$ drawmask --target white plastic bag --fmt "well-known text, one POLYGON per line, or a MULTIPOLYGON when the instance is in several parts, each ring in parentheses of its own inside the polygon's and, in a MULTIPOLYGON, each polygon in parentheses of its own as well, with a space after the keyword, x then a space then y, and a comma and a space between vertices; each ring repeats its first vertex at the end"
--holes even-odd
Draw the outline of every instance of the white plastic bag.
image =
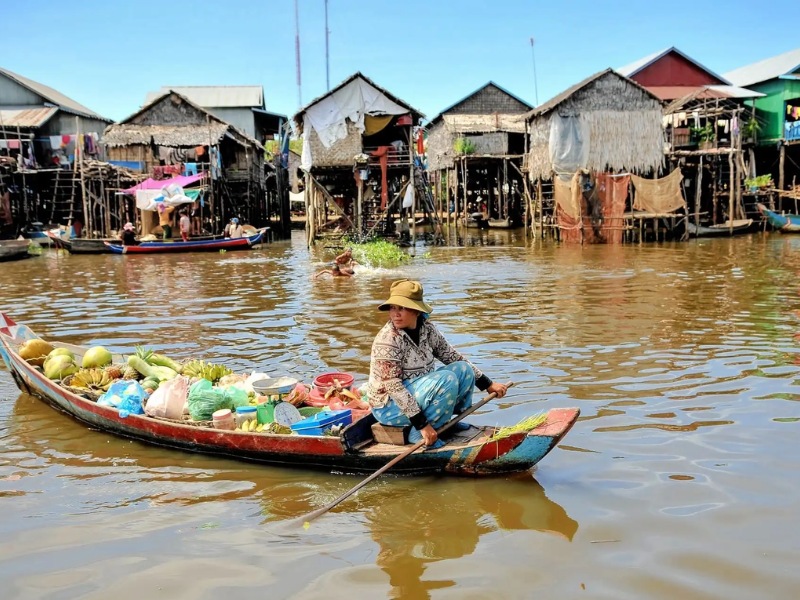
POLYGON ((409 184, 406 189, 403 200, 402 205, 403 208, 412 208, 414 201, 414 188, 412 184, 409 184))
POLYGON ((178 376, 168 381, 161 383, 159 387, 153 392, 147 401, 144 410, 147 415, 155 417, 164 417, 175 420, 180 420, 184 412, 184 408, 187 401, 189 386, 189 378, 184 376, 178 376))

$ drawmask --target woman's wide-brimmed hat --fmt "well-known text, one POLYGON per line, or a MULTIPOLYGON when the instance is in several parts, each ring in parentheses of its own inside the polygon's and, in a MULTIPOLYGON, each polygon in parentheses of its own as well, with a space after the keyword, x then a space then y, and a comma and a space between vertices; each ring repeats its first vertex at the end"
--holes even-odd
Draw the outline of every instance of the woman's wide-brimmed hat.
POLYGON ((129 231, 133 231, 134 229, 134 227, 132 223, 130 222, 128 222, 124 225, 123 229, 129 231))
POLYGON ((383 311, 389 310, 390 305, 394 305, 412 309, 425 313, 432 313, 432 308, 423 301, 423 287, 419 282, 407 279, 403 279, 394 282, 390 289, 390 297, 383 303, 378 308, 383 311))

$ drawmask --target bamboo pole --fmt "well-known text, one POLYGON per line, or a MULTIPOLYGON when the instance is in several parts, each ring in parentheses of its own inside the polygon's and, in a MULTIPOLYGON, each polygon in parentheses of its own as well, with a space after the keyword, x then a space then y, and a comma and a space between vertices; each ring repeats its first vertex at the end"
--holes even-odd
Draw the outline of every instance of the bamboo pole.
POLYGON ((780 192, 784 191, 785 177, 785 151, 786 147, 784 143, 781 143, 779 154, 779 176, 778 187, 779 191, 778 198, 778 210, 782 211, 783 198, 780 192))
POLYGON ((694 211, 695 225, 699 228, 699 219, 701 196, 701 190, 703 166, 703 156, 699 154, 699 159, 697 171, 695 196, 694 211))
POLYGON ((539 214, 539 218, 540 236, 544 239, 544 221, 543 202, 543 198, 542 181, 541 177, 537 177, 537 199, 539 214))
POLYGON ((734 187, 735 174, 734 170, 735 168, 733 158, 733 154, 732 152, 728 154, 729 172, 729 206, 728 208, 729 234, 732 234, 733 228, 735 192, 734 187))

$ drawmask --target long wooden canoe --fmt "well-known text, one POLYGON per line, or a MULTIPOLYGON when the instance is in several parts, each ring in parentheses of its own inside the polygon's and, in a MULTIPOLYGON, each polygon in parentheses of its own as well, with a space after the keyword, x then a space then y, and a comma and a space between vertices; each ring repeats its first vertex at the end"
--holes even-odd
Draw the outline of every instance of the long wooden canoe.
POLYGON ((741 220, 728 221, 723 223, 708 226, 696 225, 689 220, 686 225, 688 233, 692 237, 711 237, 735 235, 747 232, 753 223, 753 219, 739 219, 741 220))
MULTIPOLYGON (((287 435, 221 430, 187 421, 178 421, 139 415, 122 416, 117 409, 97 404, 94 400, 81 396, 45 377, 41 370, 25 361, 18 353, 19 346, 26 339, 37 337, 27 326, 16 324, 8 315, 0 312, 0 354, 19 388, 91 427, 111 434, 161 446, 271 464, 352 473, 373 472, 404 451, 406 447, 374 442, 371 427, 375 420, 371 412, 345 428, 339 436, 287 435)), ((575 424, 580 412, 576 407, 548 410, 545 422, 531 431, 494 439, 495 427, 473 427, 450 437, 441 449, 416 452, 398 464, 394 471, 406 474, 446 473, 476 475, 488 475, 529 470, 553 449, 575 424)), ((56 347, 67 347, 78 356, 85 350, 77 346, 55 343, 56 347)), ((121 357, 115 357, 115 362, 121 362, 121 357)))
POLYGON ((759 203, 757 206, 759 210, 764 216, 771 226, 777 230, 787 233, 796 233, 800 232, 800 215, 790 214, 783 215, 768 209, 767 209, 765 205, 759 203))
POLYGON ((258 244, 262 243, 268 229, 264 228, 252 235, 239 238, 227 238, 207 240, 196 240, 167 242, 157 241, 142 242, 138 245, 125 246, 118 242, 114 243, 105 242, 106 247, 116 254, 142 254, 165 253, 210 251, 229 250, 247 250, 258 244))

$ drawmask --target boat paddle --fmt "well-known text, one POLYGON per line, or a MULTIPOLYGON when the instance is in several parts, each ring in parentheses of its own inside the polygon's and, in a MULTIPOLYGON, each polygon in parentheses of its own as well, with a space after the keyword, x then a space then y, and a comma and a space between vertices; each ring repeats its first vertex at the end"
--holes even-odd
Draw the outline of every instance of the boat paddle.
MULTIPOLYGON (((333 508, 404 459, 422 447, 425 443, 424 438, 394 458, 385 465, 352 488, 327 505, 303 516, 297 521, 302 521, 304 528, 308 528, 313 520, 324 514, 333 508)), ((495 398, 496 393, 491 393, 481 400, 456 416, 436 431, 440 435, 485 404, 495 398)), ((507 388, 514 386, 513 382, 506 383, 507 388)))

